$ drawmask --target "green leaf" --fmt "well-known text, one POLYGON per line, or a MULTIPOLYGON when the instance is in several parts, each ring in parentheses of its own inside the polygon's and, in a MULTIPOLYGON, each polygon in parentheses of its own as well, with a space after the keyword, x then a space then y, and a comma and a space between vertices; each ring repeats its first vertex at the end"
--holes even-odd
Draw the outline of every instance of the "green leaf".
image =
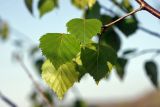
POLYGON ((81 51, 81 57, 82 63, 86 70, 95 80, 96 81, 100 81, 100 79, 101 79, 107 75, 110 70, 108 66, 108 63, 106 62, 110 62, 113 66, 114 65, 116 64, 117 56, 114 50, 108 46, 99 45, 95 44, 91 44, 87 46, 82 48, 81 51))
POLYGON ((109 45, 117 52, 120 50, 121 46, 121 40, 118 34, 115 32, 113 28, 108 29, 106 32, 105 31, 102 35, 102 40, 103 42, 104 40, 105 44, 109 45))
POLYGON ((80 45, 75 36, 74 36, 70 34, 51 33, 49 33, 45 35, 40 38, 40 47, 42 51, 43 55, 45 55, 47 58, 48 59, 52 62, 56 69, 61 65, 72 60, 72 59, 76 57, 76 56, 80 50, 80 45))
POLYGON ((40 17, 47 13, 51 11, 56 7, 58 7, 58 0, 40 0, 38 4, 38 8, 40 13, 40 17))
POLYGON ((145 67, 146 73, 155 87, 158 87, 158 69, 156 63, 152 61, 148 61, 145 63, 145 67))
POLYGON ((32 9, 33 4, 33 0, 26 0, 24 1, 27 8, 32 15, 33 13, 33 7, 32 9))
POLYGON ((87 5, 88 7, 89 5, 89 9, 90 8, 95 4, 96 0, 72 0, 73 6, 74 4, 77 8, 81 9, 85 9, 87 5))
POLYGON ((84 12, 84 17, 87 19, 95 18, 98 19, 100 18, 100 6, 98 2, 98 1, 92 6, 94 7, 86 9, 85 14, 84 12))
POLYGON ((132 34, 135 33, 138 28, 138 23, 136 19, 134 18, 128 18, 126 19, 125 19, 116 24, 116 25, 127 37, 132 34))
POLYGON ((56 94, 60 100, 63 99, 64 95, 68 90, 69 88, 73 86, 73 85, 78 79, 78 73, 76 72, 74 63, 68 63, 64 64, 58 68, 58 69, 57 71, 49 60, 46 60, 42 67, 42 77, 49 86, 52 90, 53 89, 56 94))
POLYGON ((83 19, 75 18, 77 19, 73 19, 67 23, 67 28, 68 32, 69 32, 74 35, 79 39, 82 44, 85 44, 89 42, 93 36, 98 35, 96 34, 101 32, 102 23, 98 20, 94 19, 83 19))
POLYGON ((128 60, 124 58, 118 58, 117 61, 116 67, 116 71, 120 79, 123 79, 124 77, 125 72, 125 68, 127 64, 128 60))

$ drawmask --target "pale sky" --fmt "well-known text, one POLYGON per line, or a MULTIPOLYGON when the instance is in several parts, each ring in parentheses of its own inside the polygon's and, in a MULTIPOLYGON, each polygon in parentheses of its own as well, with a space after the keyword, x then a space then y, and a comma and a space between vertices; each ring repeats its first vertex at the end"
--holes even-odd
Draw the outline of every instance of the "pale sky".
MULTIPOLYGON (((66 32, 65 23, 73 18, 82 17, 82 12, 74 7, 70 4, 69 0, 60 0, 60 4, 59 9, 56 10, 47 14, 43 17, 41 19, 37 17, 38 12, 35 10, 35 17, 30 14, 24 5, 23 0, 0 0, 0 17, 8 22, 10 26, 20 31, 29 37, 32 40, 25 43, 32 43, 39 44, 39 38, 44 34, 50 32, 66 32)), ((82 98, 87 100, 96 99, 106 101, 111 101, 131 99, 143 94, 154 89, 152 85, 146 76, 143 67, 143 62, 151 58, 152 54, 147 54, 142 56, 131 59, 129 63, 126 71, 127 71, 125 79, 122 82, 118 79, 113 69, 113 71, 109 80, 102 80, 97 86, 91 77, 87 75, 87 78, 82 79, 81 83, 76 83, 75 86, 79 89, 82 98)), ((13 53, 15 49, 13 45, 13 40, 10 40, 6 42, 0 42, 0 48, 1 52, 0 57, 0 90, 16 103, 20 107, 29 107, 28 99, 28 95, 32 89, 32 83, 25 74, 19 64, 13 61, 11 57, 11 53, 13 53)), ((127 38, 122 35, 123 44, 122 45, 122 49, 133 48, 138 48, 139 50, 148 49, 160 49, 160 40, 155 37, 145 33, 141 31, 137 31, 133 36, 127 38)), ((160 33, 160 21, 156 18, 145 11, 137 13, 137 16, 140 20, 141 25, 156 32, 160 33)), ((70 89, 65 100, 61 104, 66 102, 71 101, 76 97, 73 89, 70 89)), ((25 56, 25 62, 27 66, 35 77, 38 80, 34 72, 34 70, 29 61, 28 56, 25 56)), ((0 100, 0 107, 9 107, 5 103, 0 100)), ((10 38, 14 39, 16 34, 13 30, 10 35, 10 38)), ((108 2, 105 0, 98 0, 106 6, 108 2)), ((159 55, 154 61, 158 62, 160 59, 159 55)), ((133 1, 136 9, 138 5, 133 1)), ((26 44, 28 48, 31 45, 26 44)))

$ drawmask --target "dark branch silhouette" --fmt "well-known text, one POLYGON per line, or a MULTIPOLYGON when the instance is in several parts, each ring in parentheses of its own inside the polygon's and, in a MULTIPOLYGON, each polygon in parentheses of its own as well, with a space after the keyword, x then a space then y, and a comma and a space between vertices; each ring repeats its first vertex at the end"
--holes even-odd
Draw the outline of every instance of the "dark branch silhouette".
POLYGON ((160 34, 156 32, 152 31, 149 29, 145 28, 141 26, 138 26, 139 29, 143 31, 156 37, 160 39, 160 34))
POLYGON ((0 93, 0 98, 6 103, 12 107, 17 107, 17 105, 12 101, 3 94, 2 93, 1 91, 0 93))

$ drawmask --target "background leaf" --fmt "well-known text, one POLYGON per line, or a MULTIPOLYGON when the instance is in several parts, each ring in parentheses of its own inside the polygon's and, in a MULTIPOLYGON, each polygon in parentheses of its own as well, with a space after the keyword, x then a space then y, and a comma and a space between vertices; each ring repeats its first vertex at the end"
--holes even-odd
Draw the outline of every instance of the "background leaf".
POLYGON ((77 99, 72 107, 88 107, 88 106, 85 101, 81 100, 78 99, 78 101, 77 99))
POLYGON ((156 63, 152 61, 148 61, 145 63, 145 67, 146 73, 155 87, 158 87, 158 69, 156 63))
POLYGON ((120 50, 121 44, 121 40, 119 36, 114 30, 115 29, 111 28, 109 29, 105 32, 102 34, 102 41, 106 44, 110 46, 117 52, 120 50), (114 42, 113 43, 113 41, 114 41, 114 42))
POLYGON ((125 9, 129 12, 133 11, 133 8, 130 2, 130 0, 122 0, 122 3, 121 4, 123 8, 124 6, 124 10, 125 9))
POLYGON ((32 8, 33 4, 33 0, 25 0, 25 4, 30 13, 33 14, 33 6, 32 8))
POLYGON ((132 34, 135 33, 135 32, 138 28, 138 23, 136 19, 134 18, 129 18, 125 19, 121 21, 116 24, 115 24, 120 30, 121 31, 124 33, 127 37, 132 34))
POLYGON ((118 58, 117 61, 116 67, 116 71, 120 79, 123 79, 124 78, 126 63, 127 65, 128 60, 124 58, 118 58))
POLYGON ((49 86, 52 90, 53 89, 56 94, 60 100, 64 97, 64 95, 68 90, 69 88, 73 86, 73 85, 78 79, 78 74, 75 69, 74 63, 69 63, 63 64, 57 71, 49 60, 46 60, 42 67, 42 77, 49 86))
POLYGON ((100 6, 98 2, 98 0, 93 6, 92 8, 87 8, 84 14, 84 16, 86 19, 90 19, 94 18, 99 19, 101 15, 100 14, 100 6))
POLYGON ((112 17, 111 16, 102 14, 100 17, 100 19, 103 24, 104 25, 105 25, 111 22, 112 21, 112 17))
POLYGON ((83 19, 75 18, 77 19, 73 19, 67 23, 67 31, 76 36, 80 41, 81 42, 83 43, 81 44, 85 44, 89 42, 93 36, 98 35, 96 34, 101 32, 102 23, 98 20, 94 19, 83 19))
POLYGON ((0 21, 0 37, 4 40, 6 40, 9 36, 9 27, 7 23, 2 21, 1 23, 0 21))
POLYGON ((58 6, 58 0, 39 0, 38 7, 40 13, 40 17, 47 13, 51 11, 56 7, 58 6))
POLYGON ((70 61, 74 58, 75 58, 78 53, 80 50, 80 45, 75 36, 68 34, 53 33, 49 33, 41 37, 40 42, 40 47, 42 51, 43 55, 44 55, 52 62, 56 69, 58 69, 59 66, 65 63, 70 61))
POLYGON ((90 8, 95 4, 96 0, 72 0, 72 4, 76 6, 76 7, 80 9, 85 9, 88 5, 90 8))

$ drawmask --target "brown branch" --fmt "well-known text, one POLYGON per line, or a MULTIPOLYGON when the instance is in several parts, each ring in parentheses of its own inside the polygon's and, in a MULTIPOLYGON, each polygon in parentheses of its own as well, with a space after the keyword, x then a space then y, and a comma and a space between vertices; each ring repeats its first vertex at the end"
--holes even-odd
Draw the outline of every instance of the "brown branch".
POLYGON ((30 72, 20 57, 21 56, 16 55, 15 58, 16 56, 17 62, 18 60, 21 66, 24 70, 25 72, 28 76, 35 86, 37 90, 38 90, 44 101, 47 105, 49 107, 53 107, 53 106, 49 101, 47 97, 45 95, 43 91, 39 85, 36 81, 35 79, 34 81, 34 79, 30 72))
POLYGON ((136 0, 143 8, 143 10, 145 10, 152 14, 153 15, 160 19, 160 12, 152 7, 147 3, 143 0, 136 0))

